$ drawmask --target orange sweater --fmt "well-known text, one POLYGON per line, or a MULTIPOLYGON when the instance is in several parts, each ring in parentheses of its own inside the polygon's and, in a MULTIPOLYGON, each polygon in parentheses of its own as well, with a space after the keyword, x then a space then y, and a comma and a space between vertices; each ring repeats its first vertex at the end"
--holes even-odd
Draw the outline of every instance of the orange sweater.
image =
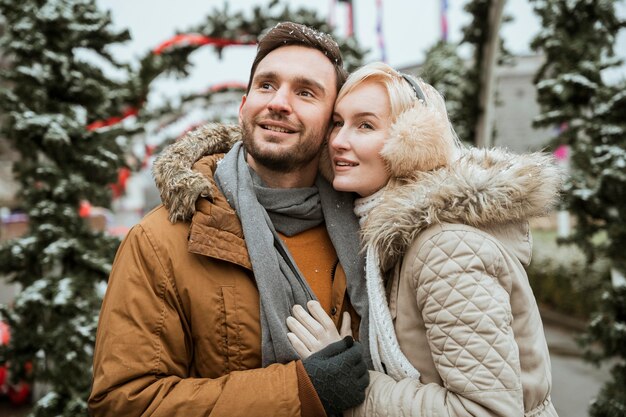
POLYGON ((327 231, 324 223, 318 226, 291 237, 278 233, 289 250, 300 271, 303 275, 322 306, 328 314, 331 314, 332 302, 332 291, 335 269, 337 268, 338 258, 327 231))

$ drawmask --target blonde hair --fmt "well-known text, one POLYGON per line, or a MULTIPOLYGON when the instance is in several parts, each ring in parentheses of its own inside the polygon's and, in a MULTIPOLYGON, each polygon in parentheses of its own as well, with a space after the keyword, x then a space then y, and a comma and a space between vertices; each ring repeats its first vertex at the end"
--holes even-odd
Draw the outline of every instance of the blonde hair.
POLYGON ((405 88, 409 86, 399 73, 389 66, 381 62, 374 62, 361 67, 349 75, 348 78, 337 95, 336 102, 340 101, 348 94, 363 84, 368 83, 373 83, 381 85, 387 92, 390 100, 392 121, 395 121, 397 117, 403 112, 409 109, 413 104, 415 96, 411 89, 405 88))
POLYGON ((393 124, 389 137, 381 153, 393 177, 405 177, 413 175, 417 171, 426 171, 448 165, 460 156, 462 147, 450 122, 443 97, 435 88, 421 79, 409 75, 421 89, 425 98, 425 103, 419 101, 413 88, 403 75, 385 63, 375 62, 361 67, 350 75, 339 92, 336 101, 338 102, 353 90, 366 83, 374 83, 383 87, 388 95, 391 108, 391 120, 393 124))

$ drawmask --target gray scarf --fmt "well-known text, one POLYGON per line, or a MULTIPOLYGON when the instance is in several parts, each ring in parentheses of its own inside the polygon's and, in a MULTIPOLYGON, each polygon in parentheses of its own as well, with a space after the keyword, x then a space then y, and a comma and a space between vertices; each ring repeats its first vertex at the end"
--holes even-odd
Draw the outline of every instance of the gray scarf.
POLYGON ((360 251, 358 221, 353 212, 353 199, 350 194, 336 192, 327 181, 319 176, 316 181, 316 189, 283 190, 267 189, 258 178, 254 180, 245 159, 243 146, 239 141, 226 155, 217 168, 214 179, 240 218, 247 247, 260 296, 260 309, 262 333, 262 365, 266 366, 275 363, 286 363, 300 358, 287 338, 286 320, 295 304, 306 306, 306 302, 316 298, 277 234, 276 227, 284 234, 295 234, 319 224, 324 220, 331 240, 337 252, 339 260, 346 274, 350 301, 361 318, 359 331, 367 364, 371 365, 368 338, 368 311, 366 286, 364 276, 364 259, 360 251), (272 195, 277 190, 280 196, 272 195), (320 216, 319 206, 324 216, 320 216))
POLYGON ((251 167, 249 170, 253 182, 254 192, 259 203, 264 207, 268 214, 272 224, 277 231, 291 237, 297 234, 319 225, 324 221, 319 192, 317 187, 281 189, 282 188, 271 188, 267 186, 251 167))

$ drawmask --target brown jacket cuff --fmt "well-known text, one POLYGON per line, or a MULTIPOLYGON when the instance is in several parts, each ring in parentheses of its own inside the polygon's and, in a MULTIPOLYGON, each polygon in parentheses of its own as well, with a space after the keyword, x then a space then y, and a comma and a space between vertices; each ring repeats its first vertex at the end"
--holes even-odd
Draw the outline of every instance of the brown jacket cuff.
POLYGON ((301 361, 299 359, 296 363, 296 367, 298 383, 299 397, 301 405, 301 417, 326 417, 326 414, 320 399, 301 361))

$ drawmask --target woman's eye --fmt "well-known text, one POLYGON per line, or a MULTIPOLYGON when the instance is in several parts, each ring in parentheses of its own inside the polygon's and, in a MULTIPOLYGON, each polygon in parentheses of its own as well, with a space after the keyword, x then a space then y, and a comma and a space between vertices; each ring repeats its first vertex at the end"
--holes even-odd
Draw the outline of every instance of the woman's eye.
POLYGON ((362 122, 364 123, 361 123, 360 127, 366 129, 374 129, 373 125, 367 122, 362 122))
POLYGON ((332 123, 332 127, 334 128, 338 128, 343 126, 343 122, 341 121, 333 121, 332 123))

